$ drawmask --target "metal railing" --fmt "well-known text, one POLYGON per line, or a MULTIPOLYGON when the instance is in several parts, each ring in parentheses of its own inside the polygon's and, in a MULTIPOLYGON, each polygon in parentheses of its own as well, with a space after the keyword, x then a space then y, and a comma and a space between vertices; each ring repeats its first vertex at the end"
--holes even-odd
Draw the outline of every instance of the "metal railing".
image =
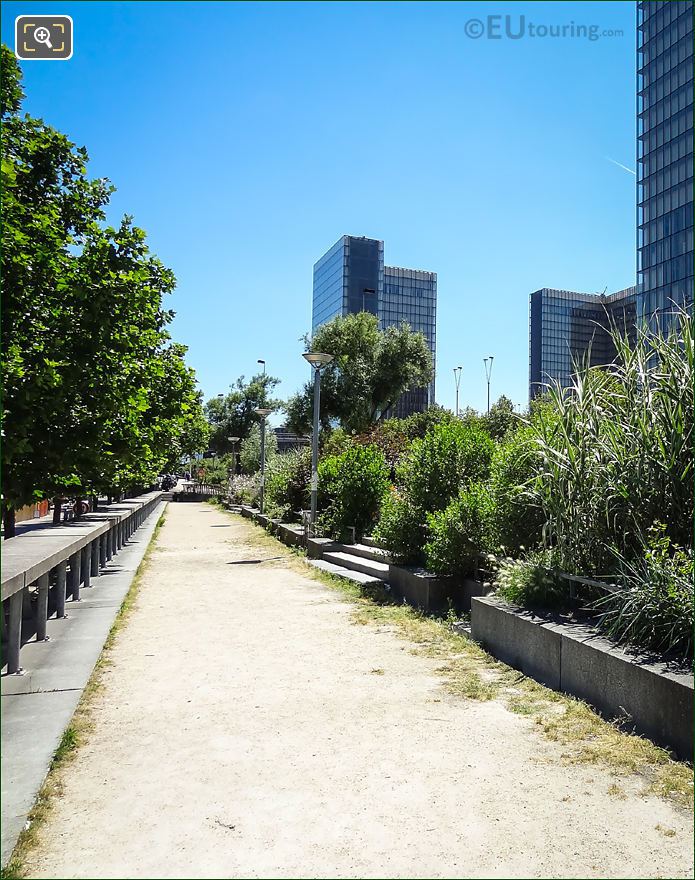
POLYGON ((227 494, 227 490, 222 486, 213 484, 201 483, 192 483, 184 485, 183 492, 187 494, 194 494, 214 496, 227 494))
POLYGON ((20 659, 22 624, 25 608, 32 604, 32 596, 36 601, 34 614, 37 641, 45 641, 47 621, 49 614, 49 593, 53 595, 56 618, 66 618, 65 605, 68 594, 74 602, 79 600, 81 587, 90 587, 92 578, 100 577, 101 571, 149 516, 163 495, 160 490, 132 499, 126 499, 85 515, 73 522, 30 530, 3 542, 1 590, 3 605, 3 652, 8 674, 21 673, 20 659), (7 625, 5 621, 6 602, 9 607, 7 625))

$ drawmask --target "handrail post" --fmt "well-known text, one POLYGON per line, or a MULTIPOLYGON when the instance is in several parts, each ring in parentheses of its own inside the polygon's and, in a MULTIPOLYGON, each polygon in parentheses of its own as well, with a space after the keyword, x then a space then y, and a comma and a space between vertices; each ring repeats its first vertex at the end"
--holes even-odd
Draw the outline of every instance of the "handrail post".
POLYGON ((21 640, 21 633, 23 602, 23 594, 26 588, 15 592, 10 598, 10 608, 8 632, 8 674, 19 674, 23 671, 19 663, 21 640))
POLYGON ((49 574, 47 572, 38 579, 38 599, 36 609, 36 641, 46 641, 48 638, 46 634, 47 627, 48 607, 49 585, 49 574))
POLYGON ((100 575, 99 556, 99 546, 100 542, 98 537, 90 543, 90 555, 91 577, 97 577, 100 575))
POLYGON ((91 585, 91 562, 89 549, 89 545, 85 545, 81 552, 81 573, 84 587, 88 589, 91 585))
POLYGON ((70 556, 70 584, 72 601, 80 601, 80 591, 81 575, 80 571, 81 563, 81 552, 79 551, 70 556))
POLYGON ((63 561, 57 564, 56 573, 56 603, 57 601, 56 615, 59 619, 66 617, 65 611, 66 595, 66 581, 67 561, 63 561))

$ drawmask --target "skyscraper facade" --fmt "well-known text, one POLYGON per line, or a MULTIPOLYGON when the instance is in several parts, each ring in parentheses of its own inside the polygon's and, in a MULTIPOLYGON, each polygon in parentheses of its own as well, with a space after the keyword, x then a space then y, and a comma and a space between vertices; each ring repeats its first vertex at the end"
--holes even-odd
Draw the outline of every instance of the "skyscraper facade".
POLYGON ((652 328, 668 326, 673 304, 692 307, 693 293, 693 0, 666 3, 660 0, 637 0, 637 317, 648 321, 652 328))
MULTIPOLYGON (((434 366, 436 349, 436 325, 437 279, 436 273, 420 270, 395 267, 384 267, 384 288, 379 307, 379 317, 381 330, 407 321, 413 331, 422 332, 428 342, 434 366)), ((428 387, 412 389, 404 393, 389 414, 400 418, 415 412, 423 412, 435 399, 435 381, 434 377, 428 387)))
POLYGON ((546 387, 556 381, 564 388, 571 384, 575 364, 584 362, 587 358, 591 366, 606 365, 614 360, 616 353, 610 333, 611 328, 634 336, 636 321, 636 287, 630 287, 610 295, 600 295, 545 288, 533 292, 530 297, 530 324, 529 399, 533 398, 544 391, 546 387))
MULTIPOLYGON (((312 334, 322 324, 337 316, 367 311, 377 316, 381 330, 407 322, 413 330, 422 332, 427 340, 434 365, 436 354, 436 319, 437 273, 420 270, 384 266, 384 243, 380 240, 344 235, 315 263, 313 277, 312 320, 312 334)), ((434 379, 429 387, 406 391, 387 415, 400 417, 427 409, 429 404, 434 403, 435 384, 434 379)))

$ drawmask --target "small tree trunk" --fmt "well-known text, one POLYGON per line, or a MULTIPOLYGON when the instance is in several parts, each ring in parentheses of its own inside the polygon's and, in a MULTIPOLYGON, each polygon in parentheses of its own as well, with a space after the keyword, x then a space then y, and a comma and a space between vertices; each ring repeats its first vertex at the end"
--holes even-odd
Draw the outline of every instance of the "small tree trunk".
POLYGON ((6 506, 3 510, 3 517, 4 539, 12 538, 16 536, 15 523, 15 507, 6 506))
POLYGON ((53 500, 54 504, 53 519, 53 524, 59 524, 61 520, 62 497, 55 497, 53 500))
POLYGON ((99 495, 95 494, 91 496, 92 505, 92 509, 93 511, 97 511, 98 507, 98 496, 99 495))

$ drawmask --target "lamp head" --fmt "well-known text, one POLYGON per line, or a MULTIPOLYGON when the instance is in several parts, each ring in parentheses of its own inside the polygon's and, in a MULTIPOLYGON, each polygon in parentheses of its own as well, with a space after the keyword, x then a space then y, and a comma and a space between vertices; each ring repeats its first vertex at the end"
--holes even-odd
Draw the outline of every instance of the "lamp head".
POLYGON ((230 442, 235 443, 237 443, 240 439, 240 437, 231 437, 231 436, 226 439, 230 442))
POLYGON ((334 358, 334 356, 330 354, 317 352, 307 352, 302 355, 310 364, 316 368, 320 368, 331 362, 334 358))
POLYGON ((267 417, 272 411, 272 409, 260 407, 255 409, 255 413, 263 419, 267 417))

